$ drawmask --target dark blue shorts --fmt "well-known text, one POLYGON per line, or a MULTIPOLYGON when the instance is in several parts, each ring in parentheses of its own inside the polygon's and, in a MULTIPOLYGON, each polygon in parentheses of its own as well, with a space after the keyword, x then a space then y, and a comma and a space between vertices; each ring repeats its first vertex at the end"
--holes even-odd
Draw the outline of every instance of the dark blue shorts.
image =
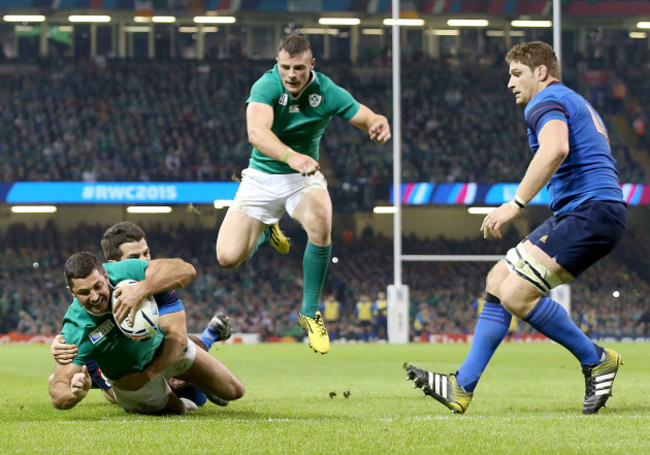
POLYGON ((573 276, 576 277, 597 261, 611 252, 622 237, 626 226, 626 207, 624 203, 607 201, 586 201, 573 211, 550 217, 526 237, 533 243, 540 248, 573 276))

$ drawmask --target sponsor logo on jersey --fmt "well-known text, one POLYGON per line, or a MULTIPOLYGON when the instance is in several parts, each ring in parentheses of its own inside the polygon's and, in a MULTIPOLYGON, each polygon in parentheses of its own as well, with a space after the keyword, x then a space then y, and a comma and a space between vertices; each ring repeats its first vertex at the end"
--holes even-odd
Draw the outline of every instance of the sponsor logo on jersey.
POLYGON ((93 345, 98 342, 115 327, 114 323, 113 323, 112 319, 108 319, 98 327, 92 332, 89 334, 89 338, 93 345))
POLYGON ((318 94, 311 94, 309 97, 309 102, 312 107, 317 107, 320 105, 322 98, 322 96, 318 94))
POLYGON ((288 96, 287 94, 283 94, 278 100, 278 104, 285 106, 287 105, 288 101, 288 96))
POLYGON ((299 105, 290 105, 289 108, 289 113, 299 113, 300 111, 300 109, 299 105))
POLYGON ((540 240, 541 243, 546 243, 548 236, 549 235, 545 235, 541 237, 540 240))

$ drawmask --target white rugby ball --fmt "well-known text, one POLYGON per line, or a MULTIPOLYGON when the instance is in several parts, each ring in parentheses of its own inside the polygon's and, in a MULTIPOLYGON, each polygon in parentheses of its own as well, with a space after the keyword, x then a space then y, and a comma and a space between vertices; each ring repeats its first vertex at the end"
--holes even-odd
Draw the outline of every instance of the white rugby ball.
MULTIPOLYGON (((117 326, 121 332, 134 341, 142 341, 150 338, 155 335, 159 322, 159 314, 157 305, 153 297, 149 296, 142 304, 136 312, 133 326, 129 325, 129 315, 120 323, 115 321, 117 326)), ((132 279, 128 279, 118 282, 115 289, 137 283, 137 281, 132 279)), ((113 309, 116 301, 114 294, 111 301, 113 309)))

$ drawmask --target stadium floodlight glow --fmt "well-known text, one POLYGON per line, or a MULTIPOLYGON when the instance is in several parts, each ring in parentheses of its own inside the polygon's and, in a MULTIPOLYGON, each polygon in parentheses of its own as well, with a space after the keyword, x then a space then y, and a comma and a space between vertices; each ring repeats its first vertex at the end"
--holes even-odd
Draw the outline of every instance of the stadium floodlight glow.
POLYGON ((427 35, 442 36, 458 36, 460 35, 460 31, 456 29, 433 29, 431 30, 427 30, 426 33, 427 35))
POLYGON ((546 20, 514 20, 510 22, 512 27, 533 28, 549 28, 553 26, 552 21, 546 20))
POLYGON ((447 21, 447 25, 453 27, 485 27, 489 25, 489 21, 485 19, 450 19, 447 21))
POLYGON ((650 29, 650 22, 648 21, 641 21, 636 24, 636 27, 642 29, 650 29))
POLYGON ((128 213, 149 214, 164 214, 172 212, 172 206, 130 206, 126 208, 128 213))
POLYGON ((234 202, 235 201, 231 200, 218 199, 214 201, 214 208, 217 209, 218 209, 231 206, 234 202))
POLYGON ((634 39, 646 39, 647 37, 647 33, 645 32, 629 32, 629 38, 634 39))
POLYGON ((480 207, 476 206, 478 207, 470 207, 468 208, 468 212, 469 214, 478 215, 486 215, 490 213, 497 208, 495 207, 480 207))
POLYGON ((194 23, 201 24, 231 24, 236 22, 236 17, 232 16, 195 16, 193 19, 194 23))
POLYGON ((516 30, 511 30, 507 32, 502 30, 488 30, 485 32, 486 36, 493 37, 504 37, 507 35, 511 37, 522 37, 526 36, 524 31, 516 30))
POLYGON ((378 214, 393 214, 397 213, 397 208, 394 206, 377 206, 373 208, 373 213, 378 214))
POLYGON ((219 28, 214 26, 196 27, 198 26, 181 26, 178 28, 178 32, 183 33, 200 33, 198 32, 207 33, 211 33, 218 32, 219 28))
POLYGON ((146 25, 139 25, 134 26, 132 25, 128 25, 124 27, 124 31, 126 32, 133 33, 147 33, 151 31, 151 27, 146 25))
POLYGON ((78 23, 107 23, 111 21, 111 16, 107 15, 71 15, 67 17, 69 22, 78 23))
POLYGON ((29 205, 24 205, 20 206, 11 206, 11 212, 14 213, 29 214, 36 213, 54 213, 57 211, 57 207, 52 205, 33 206, 29 205))
POLYGON ((379 28, 365 28, 361 30, 361 33, 364 35, 382 35, 384 34, 384 30, 379 28))
POLYGON ((152 16, 134 16, 133 21, 137 23, 151 23, 152 21, 152 16))
POLYGON ((47 18, 43 15, 3 15, 3 22, 44 22, 47 18))
POLYGON ((300 32, 307 35, 311 34, 332 35, 338 35, 339 33, 339 29, 323 28, 310 27, 312 28, 305 27, 307 28, 302 28, 301 27, 300 32))
POLYGON ((399 25, 400 26, 423 26, 426 22, 422 19, 408 19, 402 18, 395 20, 391 18, 387 18, 383 20, 383 24, 387 26, 399 25))
POLYGON ((154 23, 167 23, 167 24, 171 23, 175 23, 177 19, 175 16, 153 16, 150 20, 154 23))
POLYGON ((320 25, 341 25, 339 26, 348 25, 360 25, 360 18, 346 18, 326 17, 322 17, 318 19, 320 25))

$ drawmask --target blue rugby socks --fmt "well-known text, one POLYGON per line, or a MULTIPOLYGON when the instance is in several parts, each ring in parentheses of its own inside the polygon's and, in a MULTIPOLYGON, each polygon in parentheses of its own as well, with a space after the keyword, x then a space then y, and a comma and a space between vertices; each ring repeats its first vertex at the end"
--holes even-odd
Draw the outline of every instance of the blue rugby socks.
POLYGON ((547 297, 542 297, 537 304, 524 319, 527 322, 538 331, 566 348, 579 360, 581 365, 601 364, 602 348, 594 344, 578 327, 570 318, 567 312, 556 302, 547 297))
POLYGON ((486 301, 478 319, 471 348, 463 363, 456 373, 458 384, 467 392, 473 392, 481 376, 492 356, 506 336, 510 325, 512 316, 501 304, 497 297, 488 293, 486 301))

